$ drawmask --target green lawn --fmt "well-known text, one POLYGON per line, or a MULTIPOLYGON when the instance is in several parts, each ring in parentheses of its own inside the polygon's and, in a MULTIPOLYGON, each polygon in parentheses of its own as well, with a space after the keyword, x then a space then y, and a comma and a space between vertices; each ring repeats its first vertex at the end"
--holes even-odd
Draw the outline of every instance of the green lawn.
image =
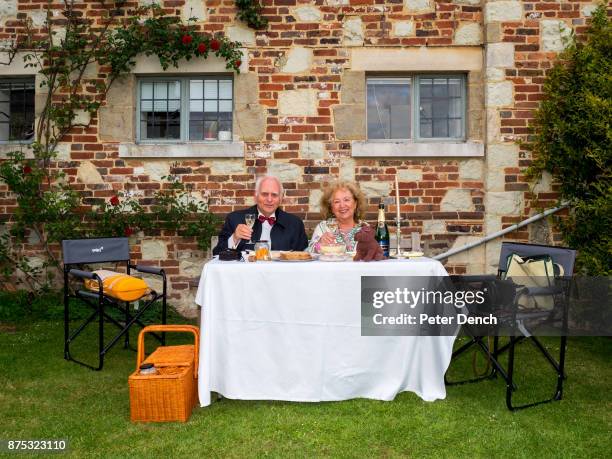
MULTIPOLYGON (((70 455, 93 457, 257 457, 261 456, 396 457, 517 457, 610 457, 612 422, 610 399, 612 340, 605 338, 572 338, 569 343, 565 400, 514 413, 507 411, 504 402, 504 385, 500 379, 467 385, 448 387, 446 399, 429 404, 411 393, 402 393, 392 402, 363 400, 329 403, 262 402, 222 400, 207 408, 196 408, 188 423, 132 424, 129 420, 129 400, 127 379, 135 364, 135 353, 117 346, 109 354, 103 371, 95 372, 62 359, 63 324, 58 321, 39 322, 14 326, 0 326, 0 439, 68 439, 70 455)), ((528 362, 528 374, 533 375, 535 358, 530 346, 522 345, 520 351, 528 362)), ((530 381, 542 391, 551 390, 552 385, 539 376, 532 376, 530 381)), ((472 364, 469 358, 453 367, 470 372, 472 364)))

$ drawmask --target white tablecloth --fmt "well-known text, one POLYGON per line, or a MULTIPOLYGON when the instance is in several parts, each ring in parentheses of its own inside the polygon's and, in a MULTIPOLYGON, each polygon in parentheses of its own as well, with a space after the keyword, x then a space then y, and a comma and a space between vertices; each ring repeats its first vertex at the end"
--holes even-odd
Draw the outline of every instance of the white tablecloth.
POLYGON ((252 263, 211 261, 205 265, 195 300, 202 307, 199 373, 199 397, 201 406, 209 406, 211 390, 232 399, 305 401, 334 401, 361 397, 390 401, 401 391, 412 391, 427 401, 445 398, 444 374, 450 362, 454 337, 361 336, 360 276, 447 276, 442 264, 434 260, 423 258, 409 261, 357 262, 264 262, 252 263))

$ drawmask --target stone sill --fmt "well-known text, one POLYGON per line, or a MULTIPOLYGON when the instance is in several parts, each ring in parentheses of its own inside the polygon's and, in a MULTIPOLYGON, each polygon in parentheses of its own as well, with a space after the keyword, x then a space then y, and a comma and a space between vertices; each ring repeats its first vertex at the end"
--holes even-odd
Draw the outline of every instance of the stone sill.
POLYGON ((180 143, 146 144, 124 143, 119 145, 119 157, 126 158, 200 158, 244 158, 244 142, 218 142, 194 143, 180 143))
POLYGON ((475 142, 443 142, 417 143, 406 141, 374 142, 373 141, 352 141, 352 157, 484 157, 484 144, 475 142))
POLYGON ((26 158, 33 158, 32 150, 31 148, 32 142, 2 142, 0 145, 0 159, 4 159, 8 158, 8 153, 15 151, 23 151, 26 158))

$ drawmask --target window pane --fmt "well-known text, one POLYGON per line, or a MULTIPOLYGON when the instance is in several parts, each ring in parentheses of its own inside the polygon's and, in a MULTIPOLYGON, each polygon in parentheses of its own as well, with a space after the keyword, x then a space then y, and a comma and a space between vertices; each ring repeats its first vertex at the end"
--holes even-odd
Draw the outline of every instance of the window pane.
POLYGON ((205 121, 204 124, 204 139, 207 140, 217 140, 218 128, 218 123, 215 119, 215 121, 205 121))
POLYGON ((462 99, 458 97, 456 98, 451 98, 449 101, 449 116, 452 117, 457 118, 461 118, 463 115, 463 108, 462 99))
POLYGON ((432 97, 433 93, 432 84, 433 86, 433 79, 421 78, 420 81, 420 92, 422 97, 432 97))
POLYGON ((173 82, 168 83, 168 98, 171 99, 180 99, 181 98, 180 83, 177 81, 173 82))
POLYGON ((229 131, 231 132, 232 125, 231 120, 220 120, 219 123, 219 131, 229 131))
POLYGON ((175 111, 180 110, 180 99, 176 100, 172 100, 168 101, 168 111, 175 111))
POLYGON ((432 136, 432 123, 431 119, 422 119, 421 117, 420 130, 420 136, 426 138, 431 138, 432 136))
POLYGON ((225 100, 221 100, 219 103, 219 111, 222 112, 231 112, 232 110, 232 104, 231 100, 227 101, 225 100))
POLYGON ((192 121, 194 120, 190 121, 189 136, 190 140, 203 140, 204 136, 203 125, 202 121, 192 121))
POLYGON ((219 98, 222 99, 231 99, 232 97, 232 81, 228 80, 220 80, 219 85, 219 98))
POLYGON ((435 98, 437 99, 433 99, 433 108, 432 112, 434 118, 445 118, 449 113, 448 103, 448 99, 441 99, 435 98))
POLYGON ((206 99, 216 99, 218 94, 217 89, 217 80, 205 80, 205 89, 204 94, 206 99))
POLYGON ((435 78, 419 78, 419 135, 423 138, 460 138, 464 136, 464 115, 465 109, 464 102, 465 98, 462 92, 462 79, 458 77, 439 77, 435 78))
POLYGON ((460 119, 451 119, 449 122, 449 137, 457 138, 462 136, 462 120, 460 119))
POLYGON ((216 100, 213 101, 205 100, 204 105, 204 111, 207 112, 217 112, 218 105, 216 100))
POLYGON ((205 112, 204 115, 204 119, 208 121, 217 121, 219 116, 219 114, 215 112, 211 113, 209 112, 205 112))
POLYGON ((436 97, 448 97, 448 94, 447 79, 443 79, 437 78, 433 80, 433 96, 436 97))
POLYGON ((190 99, 202 99, 203 97, 203 81, 201 80, 191 80, 190 83, 190 99))
POLYGON ((203 104, 202 100, 190 100, 190 104, 189 104, 191 113, 192 112, 199 112, 203 111, 203 104))
POLYGON ((20 141, 31 140, 34 135, 34 79, 29 80, 5 80, 0 83, 0 141, 20 141))
POLYGON ((441 120, 439 119, 434 119, 433 122, 433 137, 436 138, 444 138, 448 137, 448 124, 446 119, 441 120))
POLYGON ((147 81, 141 83, 140 119, 141 139, 180 139, 181 107, 181 84, 179 80, 174 81, 147 81))
POLYGON ((460 98, 462 96, 461 93, 461 80, 457 78, 449 78, 448 82, 449 86, 449 96, 452 97, 456 97, 460 98))
POLYGON ((168 97, 168 90, 167 92, 168 83, 164 82, 160 82, 158 83, 154 83, 154 98, 157 99, 167 99, 168 97))
POLYGON ((153 111, 158 112, 166 112, 168 109, 168 104, 167 100, 155 100, 153 105, 154 109, 153 111))
POLYGON ((411 110, 410 103, 410 79, 369 79, 367 83, 367 109, 368 139, 405 139, 410 138, 411 110))
POLYGON ((141 99, 152 99, 153 97, 153 83, 143 82, 141 85, 141 99))
POLYGON ((190 121, 201 121, 204 119, 202 111, 191 111, 190 114, 190 121))

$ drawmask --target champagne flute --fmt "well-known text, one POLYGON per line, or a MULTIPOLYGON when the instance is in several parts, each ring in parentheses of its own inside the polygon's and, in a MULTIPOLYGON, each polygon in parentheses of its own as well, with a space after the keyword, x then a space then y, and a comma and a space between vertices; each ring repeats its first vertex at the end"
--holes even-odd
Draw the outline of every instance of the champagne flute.
MULTIPOLYGON (((246 214, 245 217, 245 224, 252 230, 253 227, 255 223, 256 217, 256 215, 254 214, 246 214)), ((249 238, 248 244, 252 244, 253 243, 252 238, 249 238)))
POLYGON ((336 218, 335 218, 331 217, 333 218, 328 218, 326 221, 326 225, 329 231, 333 233, 334 233, 335 236, 338 229, 338 224, 336 218))

